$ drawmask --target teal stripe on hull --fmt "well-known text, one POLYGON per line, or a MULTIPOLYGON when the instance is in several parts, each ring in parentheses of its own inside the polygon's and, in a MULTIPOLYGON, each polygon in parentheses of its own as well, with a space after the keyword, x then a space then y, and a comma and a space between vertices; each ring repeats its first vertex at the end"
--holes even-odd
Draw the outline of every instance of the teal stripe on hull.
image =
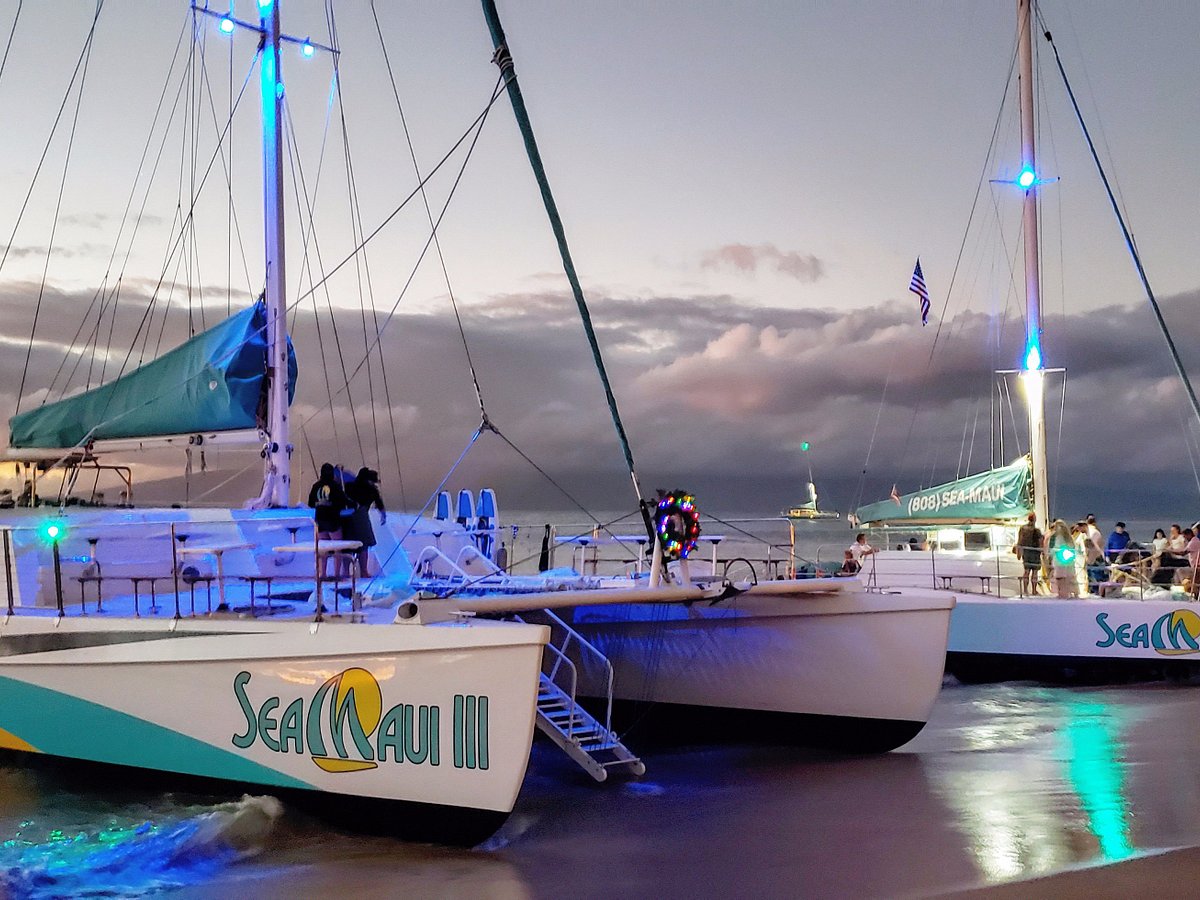
POLYGON ((0 728, 27 742, 39 751, 52 755, 278 787, 314 790, 314 786, 233 753, 128 714, 57 691, 0 676, 0 728))

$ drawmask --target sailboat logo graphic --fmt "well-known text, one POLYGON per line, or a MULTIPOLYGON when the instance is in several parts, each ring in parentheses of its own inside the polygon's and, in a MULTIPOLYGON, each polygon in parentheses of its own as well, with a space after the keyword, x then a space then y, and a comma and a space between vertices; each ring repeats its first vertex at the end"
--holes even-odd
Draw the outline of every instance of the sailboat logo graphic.
MULTIPOLYGON (((308 700, 299 696, 284 704, 278 696, 269 697, 257 705, 250 699, 247 689, 252 677, 249 672, 240 672, 233 681, 233 691, 245 719, 245 731, 232 737, 233 746, 246 750, 259 742, 271 752, 308 754, 316 766, 328 773, 358 772, 373 769, 385 762, 440 766, 440 708, 436 705, 399 703, 385 710, 379 682, 371 672, 359 667, 350 667, 327 679, 308 700)), ((465 735, 472 739, 471 758, 487 759, 487 697, 456 695, 455 766, 486 769, 486 763, 458 762, 465 735), (468 706, 478 711, 470 723, 458 711, 468 706)))
POLYGON ((355 667, 346 670, 325 682, 315 695, 309 721, 310 732, 314 723, 319 723, 319 717, 313 714, 320 709, 322 702, 328 697, 328 719, 329 731, 336 756, 317 755, 315 744, 324 749, 322 742, 310 740, 309 744, 315 765, 328 772, 347 772, 375 768, 378 764, 373 758, 370 737, 378 726, 382 716, 382 693, 378 683, 372 674, 364 669, 355 667), (347 729, 361 759, 349 759, 345 739, 347 729))

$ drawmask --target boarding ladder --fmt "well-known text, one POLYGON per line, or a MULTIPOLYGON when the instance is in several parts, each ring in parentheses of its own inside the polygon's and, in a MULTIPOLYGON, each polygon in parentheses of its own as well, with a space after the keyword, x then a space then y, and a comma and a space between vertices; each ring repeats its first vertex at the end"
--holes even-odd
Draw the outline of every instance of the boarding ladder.
POLYGON ((637 777, 645 773, 645 764, 625 746, 611 728, 613 689, 613 668, 609 659, 552 611, 542 609, 528 618, 550 627, 551 633, 544 659, 544 670, 540 675, 536 721, 538 728, 599 783, 606 780, 610 770, 623 770, 637 777), (590 668, 598 669, 605 677, 605 711, 603 721, 592 715, 577 702, 579 670, 571 655, 572 651, 582 661, 586 659, 590 668))

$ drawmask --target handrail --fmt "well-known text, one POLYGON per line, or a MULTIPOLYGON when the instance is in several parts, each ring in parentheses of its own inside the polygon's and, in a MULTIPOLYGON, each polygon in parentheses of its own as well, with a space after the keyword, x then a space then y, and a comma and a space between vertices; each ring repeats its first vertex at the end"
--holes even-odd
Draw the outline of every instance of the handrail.
MULTIPOLYGON (((554 647, 556 653, 564 653, 572 639, 583 649, 592 654, 604 668, 606 673, 606 711, 604 724, 607 732, 611 732, 612 707, 613 702, 614 670, 610 659, 560 617, 552 611, 547 609, 540 612, 560 627, 566 635, 561 651, 550 642, 547 646, 554 647)), ((574 667, 573 663, 564 656, 565 660, 574 667)))

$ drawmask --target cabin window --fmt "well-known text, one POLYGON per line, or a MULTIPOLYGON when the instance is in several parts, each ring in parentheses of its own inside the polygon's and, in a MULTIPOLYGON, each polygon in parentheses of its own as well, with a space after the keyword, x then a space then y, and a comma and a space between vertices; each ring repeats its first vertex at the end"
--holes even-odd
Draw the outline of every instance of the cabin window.
POLYGON ((990 549, 990 538, 988 532, 968 532, 963 535, 964 541, 964 548, 968 550, 985 550, 990 549))

